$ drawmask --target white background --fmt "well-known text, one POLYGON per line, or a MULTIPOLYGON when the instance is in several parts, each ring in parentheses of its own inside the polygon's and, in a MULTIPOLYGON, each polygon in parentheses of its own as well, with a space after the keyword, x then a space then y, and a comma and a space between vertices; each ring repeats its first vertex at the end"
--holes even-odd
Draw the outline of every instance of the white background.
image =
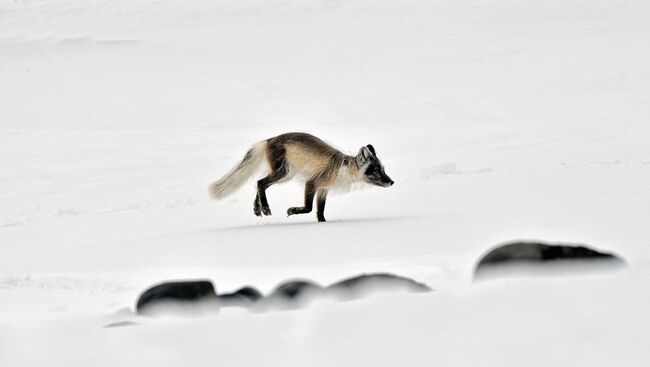
POLYGON ((0 366, 323 365, 454 366, 639 366, 648 363, 650 252, 650 4, 645 1, 526 1, 205 0, 1 0, 0 5, 0 366), (253 183, 222 202, 210 201, 206 187, 233 166, 254 142, 288 131, 309 131, 352 155, 365 144, 373 144, 396 185, 329 197, 325 223, 316 223, 315 214, 286 218, 286 208, 302 203, 302 187, 296 182, 268 189, 273 216, 259 219, 252 214, 253 183), (251 283, 266 292, 285 279, 300 277, 326 284, 359 272, 391 271, 426 283, 437 291, 428 294, 379 297, 352 303, 318 305, 305 310, 254 315, 232 311, 194 319, 146 319, 129 314, 141 290, 164 279, 210 278, 223 293, 251 283), (584 243, 625 256, 631 267, 620 273, 471 283, 473 266, 482 253, 497 244, 519 238, 584 243), (107 323, 129 319, 141 325, 103 329, 107 323))

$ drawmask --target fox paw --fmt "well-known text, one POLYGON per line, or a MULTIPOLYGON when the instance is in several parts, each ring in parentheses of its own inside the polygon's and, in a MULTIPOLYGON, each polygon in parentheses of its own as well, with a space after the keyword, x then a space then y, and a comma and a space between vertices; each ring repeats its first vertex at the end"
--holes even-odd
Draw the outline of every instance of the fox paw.
POLYGON ((267 216, 273 215, 271 213, 271 212, 270 208, 267 206, 263 206, 261 209, 262 213, 267 216))
POLYGON ((299 214, 303 214, 308 213, 312 210, 302 207, 289 207, 287 211, 287 215, 289 216, 299 214))
POLYGON ((261 205, 258 197, 254 200, 254 204, 253 211, 255 216, 261 217, 262 215, 261 209, 261 205))

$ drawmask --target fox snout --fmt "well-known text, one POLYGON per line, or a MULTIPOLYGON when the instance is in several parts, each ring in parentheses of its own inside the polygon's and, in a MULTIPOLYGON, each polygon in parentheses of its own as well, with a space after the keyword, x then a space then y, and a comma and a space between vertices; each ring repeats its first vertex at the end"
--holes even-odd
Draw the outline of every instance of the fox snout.
POLYGON ((381 177, 380 186, 387 187, 393 186, 394 182, 391 178, 386 175, 385 174, 382 178, 381 177))
POLYGON ((388 187, 393 186, 394 182, 391 178, 386 175, 385 175, 378 177, 366 176, 366 179, 368 183, 378 186, 384 187, 388 187))

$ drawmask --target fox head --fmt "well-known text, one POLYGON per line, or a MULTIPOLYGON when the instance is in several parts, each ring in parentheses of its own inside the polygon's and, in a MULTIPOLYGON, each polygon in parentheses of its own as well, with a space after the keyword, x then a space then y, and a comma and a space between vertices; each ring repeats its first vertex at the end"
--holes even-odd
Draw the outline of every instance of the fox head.
POLYGON ((368 145, 361 148, 356 158, 356 161, 359 168, 362 180, 367 183, 379 186, 386 187, 392 186, 395 182, 386 174, 382 164, 376 154, 374 147, 372 145, 368 145))

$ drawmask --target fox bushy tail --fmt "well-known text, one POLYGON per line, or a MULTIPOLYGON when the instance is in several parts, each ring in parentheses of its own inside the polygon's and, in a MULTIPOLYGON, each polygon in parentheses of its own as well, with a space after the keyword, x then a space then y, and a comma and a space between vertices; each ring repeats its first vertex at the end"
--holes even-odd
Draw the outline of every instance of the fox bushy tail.
POLYGON ((211 196, 217 200, 222 199, 233 193, 249 180, 260 167, 264 161, 267 141, 262 141, 252 146, 247 152, 241 162, 231 169, 228 173, 218 180, 210 184, 209 189, 211 196))

